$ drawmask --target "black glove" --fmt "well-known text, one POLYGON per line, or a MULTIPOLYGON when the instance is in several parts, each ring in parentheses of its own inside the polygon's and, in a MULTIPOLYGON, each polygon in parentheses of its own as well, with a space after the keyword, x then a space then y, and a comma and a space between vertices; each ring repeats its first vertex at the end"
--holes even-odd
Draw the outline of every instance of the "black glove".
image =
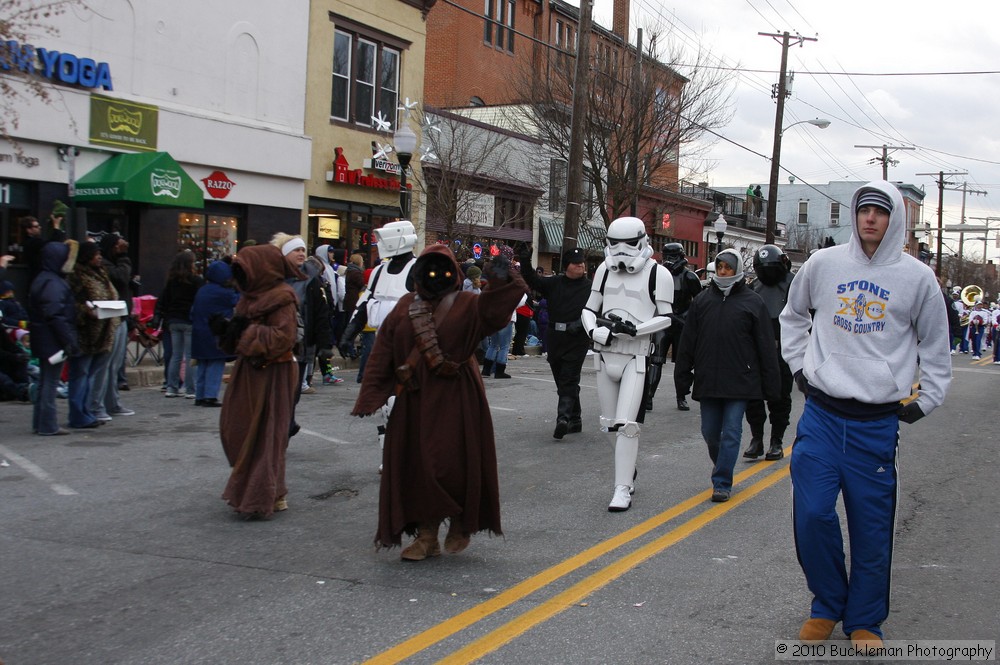
POLYGON ((213 335, 219 337, 224 336, 228 328, 229 321, 222 313, 211 314, 208 320, 208 326, 213 335))
POLYGON ((495 279, 502 282, 507 282, 510 278, 510 270, 511 264, 509 260, 501 256, 497 256, 490 262, 490 271, 491 279, 495 279))
POLYGON ((532 253, 530 245, 523 245, 520 249, 518 256, 520 263, 521 261, 522 266, 526 266, 530 267, 531 263, 532 253))
POLYGON ((794 380, 799 391, 804 395, 808 395, 809 383, 801 369, 794 373, 794 380))
POLYGON ((898 408, 897 414, 900 420, 908 424, 912 424, 926 416, 914 400, 898 408))
POLYGON ((219 345, 221 349, 227 352, 234 353, 239 343, 241 336, 250 324, 250 320, 243 316, 236 315, 230 319, 224 334, 220 336, 219 345))

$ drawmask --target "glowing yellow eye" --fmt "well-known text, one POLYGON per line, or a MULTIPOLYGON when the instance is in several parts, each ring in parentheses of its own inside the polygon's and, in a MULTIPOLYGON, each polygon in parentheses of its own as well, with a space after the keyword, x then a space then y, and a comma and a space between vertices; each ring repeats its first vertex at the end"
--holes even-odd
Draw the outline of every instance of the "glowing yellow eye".
POLYGON ((452 277, 452 273, 451 271, 447 271, 445 274, 446 277, 448 278, 452 277))
POLYGON ((432 270, 430 272, 429 270, 429 275, 431 278, 435 278, 437 276, 436 271, 432 270))

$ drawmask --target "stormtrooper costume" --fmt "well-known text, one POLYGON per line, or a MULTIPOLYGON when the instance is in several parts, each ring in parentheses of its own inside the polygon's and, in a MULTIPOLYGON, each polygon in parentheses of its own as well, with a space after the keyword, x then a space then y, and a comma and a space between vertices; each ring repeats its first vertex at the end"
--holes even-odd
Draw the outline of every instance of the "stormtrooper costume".
POLYGON ((640 429, 639 421, 643 398, 647 360, 651 350, 651 334, 669 327, 674 288, 673 279, 668 270, 651 259, 652 249, 649 245, 644 223, 639 218, 626 217, 613 220, 607 231, 605 260, 596 271, 590 296, 581 316, 583 327, 594 342, 598 392, 601 409, 600 423, 603 430, 615 434, 615 489, 608 511, 619 512, 630 509, 636 471, 640 429))
MULTIPOLYGON (((340 340, 339 348, 344 358, 356 356, 355 338, 365 327, 378 328, 403 295, 414 289, 410 273, 417 260, 413 252, 417 239, 412 222, 404 220, 388 223, 374 231, 379 255, 383 262, 372 270, 365 290, 361 296, 340 340)), ((391 396, 382 410, 383 422, 378 427, 378 439, 381 449, 384 443, 385 429, 395 398, 391 396)))

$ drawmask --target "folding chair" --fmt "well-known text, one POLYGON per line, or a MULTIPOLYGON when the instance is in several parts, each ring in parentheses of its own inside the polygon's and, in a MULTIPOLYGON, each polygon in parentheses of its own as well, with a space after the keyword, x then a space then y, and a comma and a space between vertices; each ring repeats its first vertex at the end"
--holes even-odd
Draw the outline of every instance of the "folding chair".
POLYGON ((162 365, 162 353, 159 347, 161 340, 162 328, 150 326, 154 315, 157 298, 153 296, 140 296, 133 299, 133 311, 132 316, 134 325, 129 332, 129 354, 131 366, 136 367, 148 355, 152 358, 156 365, 162 365))

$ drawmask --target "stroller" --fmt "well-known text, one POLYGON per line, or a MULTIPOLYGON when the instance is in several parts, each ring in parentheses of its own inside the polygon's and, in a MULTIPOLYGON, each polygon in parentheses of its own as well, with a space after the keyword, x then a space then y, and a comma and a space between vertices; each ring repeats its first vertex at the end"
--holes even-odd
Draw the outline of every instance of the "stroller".
POLYGON ((162 352, 160 348, 162 333, 162 325, 157 327, 152 326, 157 298, 153 296, 141 296, 133 298, 132 326, 129 332, 129 359, 132 367, 138 366, 148 354, 157 365, 162 365, 162 352))

